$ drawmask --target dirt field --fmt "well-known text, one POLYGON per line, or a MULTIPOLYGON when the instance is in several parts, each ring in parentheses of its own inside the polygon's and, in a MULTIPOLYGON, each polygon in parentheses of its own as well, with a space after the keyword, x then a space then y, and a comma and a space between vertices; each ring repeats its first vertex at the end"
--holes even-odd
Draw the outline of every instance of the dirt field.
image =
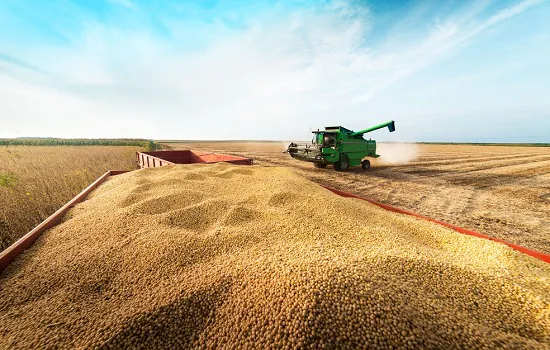
POLYGON ((312 164, 295 160, 282 153, 288 143, 234 142, 189 142, 167 144, 173 149, 191 149, 222 152, 254 158, 255 164, 291 167, 311 180, 367 197, 374 200, 389 204, 540 251, 550 254, 550 147, 518 147, 504 146, 380 144, 378 153, 384 156, 375 162, 370 170, 364 171, 359 168, 343 173, 336 172, 333 168, 315 169, 312 164))
POLYGON ((0 146, 0 251, 6 248, 58 209, 107 170, 112 169, 136 169, 135 158, 135 152, 143 148, 131 146, 0 146))

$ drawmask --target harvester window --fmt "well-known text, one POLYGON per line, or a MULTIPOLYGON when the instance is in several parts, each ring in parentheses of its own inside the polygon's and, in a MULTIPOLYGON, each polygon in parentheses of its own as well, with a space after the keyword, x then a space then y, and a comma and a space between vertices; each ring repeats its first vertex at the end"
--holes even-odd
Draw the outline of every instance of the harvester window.
POLYGON ((323 143, 323 134, 319 133, 317 134, 316 135, 316 144, 318 144, 318 145, 323 143))
POLYGON ((326 134, 324 135, 323 146, 328 147, 330 147, 334 145, 335 141, 335 136, 332 134, 326 134))

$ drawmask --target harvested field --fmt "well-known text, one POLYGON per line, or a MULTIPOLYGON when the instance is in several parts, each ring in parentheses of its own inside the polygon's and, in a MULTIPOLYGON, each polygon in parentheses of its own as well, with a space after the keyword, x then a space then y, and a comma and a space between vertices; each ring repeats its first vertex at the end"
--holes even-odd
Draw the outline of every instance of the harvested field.
POLYGON ((240 167, 227 164, 187 165, 145 169, 112 178, 68 213, 63 223, 51 229, 0 275, 0 348, 100 347, 105 348, 368 348, 548 348, 550 344, 550 265, 522 254, 500 244, 460 234, 429 222, 385 211, 362 200, 341 198, 287 169, 271 167, 240 167))
POLYGON ((144 148, 128 146, 0 146, 0 252, 6 248, 58 209, 107 170, 114 169, 136 169, 135 152, 144 148))
POLYGON ((337 173, 332 168, 317 169, 311 164, 297 161, 282 153, 286 148, 288 142, 186 142, 168 144, 173 149, 192 149, 225 153, 254 158, 254 163, 269 166, 285 166, 314 181, 398 207, 540 251, 550 254, 550 147, 477 146, 467 145, 379 144, 379 152, 382 156, 367 173, 359 169, 353 169, 345 173, 337 173))

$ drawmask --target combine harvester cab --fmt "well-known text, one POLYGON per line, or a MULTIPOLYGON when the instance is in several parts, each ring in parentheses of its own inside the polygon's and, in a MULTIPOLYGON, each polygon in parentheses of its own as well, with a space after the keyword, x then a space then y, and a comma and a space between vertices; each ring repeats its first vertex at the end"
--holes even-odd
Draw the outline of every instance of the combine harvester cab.
POLYGON ((324 131, 313 131, 314 136, 311 145, 306 144, 301 146, 295 143, 291 143, 288 147, 287 151, 291 157, 299 160, 313 162, 316 168, 324 168, 330 164, 334 165, 335 170, 340 171, 344 171, 351 167, 357 166, 361 165, 365 170, 370 168, 370 160, 364 158, 368 157, 377 158, 381 156, 376 153, 376 141, 371 139, 367 140, 362 137, 365 134, 388 126, 389 132, 395 132, 395 121, 391 121, 355 132, 342 126, 326 127, 324 131))

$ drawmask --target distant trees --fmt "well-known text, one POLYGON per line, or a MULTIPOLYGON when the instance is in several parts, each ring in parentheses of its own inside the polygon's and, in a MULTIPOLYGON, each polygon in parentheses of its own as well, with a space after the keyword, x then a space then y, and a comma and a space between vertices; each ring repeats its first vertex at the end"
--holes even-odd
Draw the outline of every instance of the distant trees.
POLYGON ((49 138, 34 138, 20 137, 22 138, 4 139, 0 139, 0 146, 18 145, 31 146, 98 146, 96 145, 105 146, 135 146, 142 147, 148 150, 155 150, 160 148, 160 145, 152 140, 140 139, 79 139, 49 138))

